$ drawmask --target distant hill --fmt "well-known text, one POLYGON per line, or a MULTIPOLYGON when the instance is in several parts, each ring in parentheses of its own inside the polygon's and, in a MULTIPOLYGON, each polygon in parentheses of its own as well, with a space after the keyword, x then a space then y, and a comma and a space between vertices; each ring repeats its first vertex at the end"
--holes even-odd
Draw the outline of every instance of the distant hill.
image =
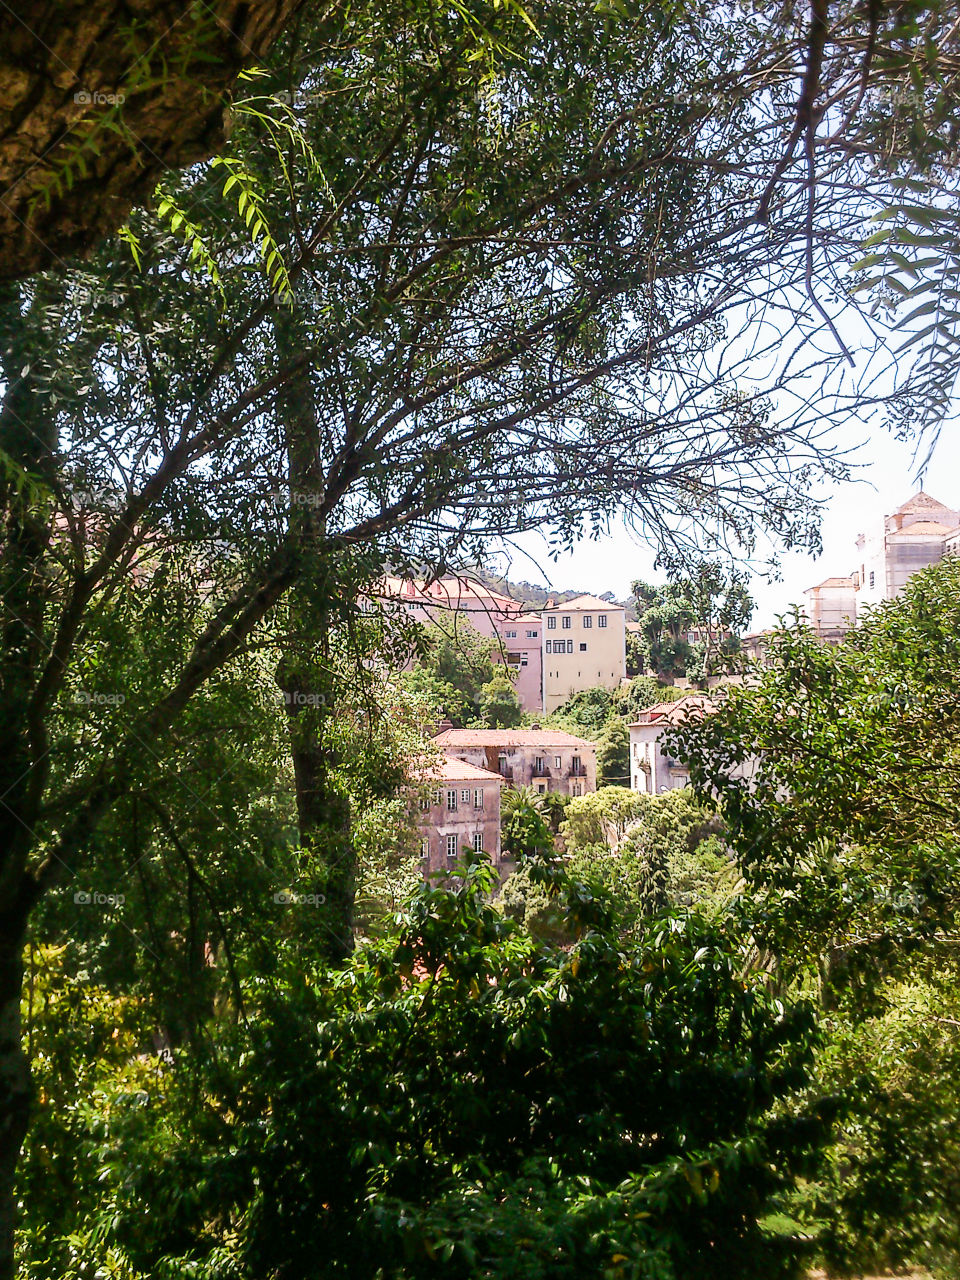
MULTIPOLYGON (((584 594, 597 595, 596 591, 591 587, 587 586, 581 588, 561 591, 549 589, 523 580, 515 581, 490 574, 478 569, 471 569, 469 574, 493 591, 511 598, 526 605, 533 611, 541 610, 550 599, 562 603, 584 594)), ((621 604, 625 609, 628 620, 636 620, 636 614, 633 602, 629 600, 617 600, 612 592, 605 592, 597 597, 613 604, 621 604)))

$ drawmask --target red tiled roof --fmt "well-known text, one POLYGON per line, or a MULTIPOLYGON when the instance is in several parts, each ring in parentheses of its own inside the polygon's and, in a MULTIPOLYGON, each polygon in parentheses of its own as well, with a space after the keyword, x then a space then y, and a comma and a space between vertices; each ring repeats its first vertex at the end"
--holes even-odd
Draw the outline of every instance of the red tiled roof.
POLYGON ((478 781, 504 783, 504 778, 500 774, 484 769, 464 761, 445 756, 441 761, 425 770, 422 775, 424 780, 441 782, 454 781, 478 781))
POLYGON ((443 750, 453 750, 471 747, 500 747, 504 748, 531 747, 595 747, 594 743, 560 730, 552 729, 528 730, 496 729, 451 729, 440 732, 432 741, 443 750))
POLYGON ((934 535, 940 537, 947 535, 950 531, 949 526, 934 520, 918 520, 888 534, 889 537, 905 537, 915 535, 934 535))
POLYGON ((640 713, 631 727, 639 727, 662 723, 671 724, 680 724, 690 719, 699 718, 713 710, 712 700, 704 695, 690 694, 673 701, 656 704, 640 713))
POLYGON ((921 511, 950 510, 944 505, 921 489, 897 509, 897 514, 910 514, 921 511))
POLYGON ((567 601, 545 606, 560 610, 589 611, 616 610, 624 612, 624 607, 613 602, 602 600, 597 597, 588 594, 584 594, 567 601))

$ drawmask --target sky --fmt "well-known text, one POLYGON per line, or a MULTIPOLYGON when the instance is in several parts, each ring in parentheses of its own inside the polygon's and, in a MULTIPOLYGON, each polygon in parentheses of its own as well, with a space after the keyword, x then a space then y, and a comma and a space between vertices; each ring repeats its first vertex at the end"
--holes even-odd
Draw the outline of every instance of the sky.
MULTIPOLYGON (((755 574, 750 588, 757 605, 750 627, 755 631, 773 625, 778 615, 803 602, 803 591, 829 576, 850 574, 856 563, 855 539, 859 533, 898 507, 920 487, 949 507, 960 508, 960 427, 947 424, 920 481, 917 468, 927 452, 926 445, 915 452, 913 443, 898 441, 878 427, 850 459, 858 464, 855 480, 823 487, 823 554, 816 558, 803 551, 783 554, 780 581, 770 583, 755 574)), ((544 541, 534 534, 519 539, 507 569, 509 578, 534 582, 560 590, 576 589, 598 595, 611 590, 618 600, 628 597, 632 580, 664 581, 664 574, 653 570, 654 554, 621 524, 598 541, 584 541, 555 561, 549 559, 544 541)), ((838 430, 836 440, 844 442, 844 435, 838 430)))

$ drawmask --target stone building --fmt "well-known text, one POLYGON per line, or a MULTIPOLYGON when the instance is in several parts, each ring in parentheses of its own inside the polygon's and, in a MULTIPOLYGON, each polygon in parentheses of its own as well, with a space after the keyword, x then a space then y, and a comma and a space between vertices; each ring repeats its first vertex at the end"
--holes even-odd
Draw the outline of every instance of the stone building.
POLYGON ((421 851, 424 872, 445 873, 455 865, 466 849, 483 850, 496 865, 500 860, 500 793, 505 779, 499 774, 449 755, 430 769, 419 805, 418 825, 421 833, 421 851))
POLYGON ((596 790, 596 747, 594 743, 563 731, 552 729, 515 730, 511 729, 464 729, 443 728, 432 741, 448 757, 460 760, 494 773, 512 787, 529 786, 539 793, 554 792, 571 796, 580 796, 596 790))

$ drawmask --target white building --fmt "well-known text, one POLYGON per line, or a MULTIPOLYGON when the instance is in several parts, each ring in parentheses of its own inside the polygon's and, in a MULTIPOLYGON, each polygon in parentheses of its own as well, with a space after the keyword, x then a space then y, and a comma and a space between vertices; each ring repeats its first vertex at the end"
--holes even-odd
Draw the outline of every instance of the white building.
POLYGON ((630 784, 632 789, 654 795, 689 784, 689 770, 667 752, 664 743, 665 731, 692 719, 699 719, 713 708, 710 699, 702 695, 686 695, 674 701, 658 703, 639 714, 637 721, 630 725, 630 784))

